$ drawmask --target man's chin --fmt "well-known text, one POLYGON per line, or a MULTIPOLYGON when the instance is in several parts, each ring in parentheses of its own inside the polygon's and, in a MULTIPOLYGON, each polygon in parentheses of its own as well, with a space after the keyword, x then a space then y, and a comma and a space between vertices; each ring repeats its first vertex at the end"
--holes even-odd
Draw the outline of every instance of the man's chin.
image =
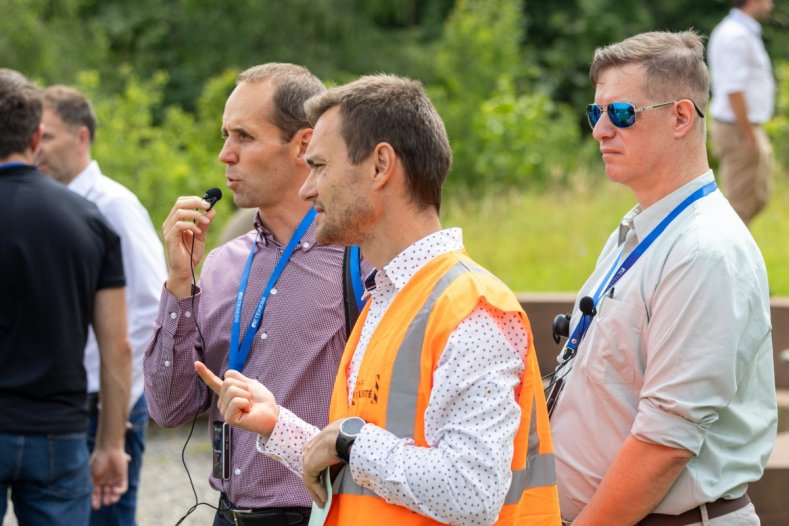
POLYGON ((318 226, 315 235, 316 242, 321 245, 326 245, 349 246, 354 244, 353 242, 346 239, 338 233, 322 227, 323 226, 318 226))

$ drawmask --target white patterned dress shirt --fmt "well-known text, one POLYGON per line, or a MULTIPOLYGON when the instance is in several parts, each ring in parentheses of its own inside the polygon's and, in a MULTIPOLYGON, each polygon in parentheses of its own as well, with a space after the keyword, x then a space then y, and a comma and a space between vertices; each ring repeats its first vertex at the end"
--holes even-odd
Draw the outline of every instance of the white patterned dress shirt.
MULTIPOLYGON (((425 437, 430 447, 417 447, 412 439, 399 438, 386 430, 371 424, 364 426, 351 451, 350 473, 356 483, 373 491, 388 502, 400 505, 442 522, 459 525, 482 525, 495 523, 510 484, 514 436, 519 425, 520 409, 513 394, 524 373, 524 352, 529 342, 517 314, 501 312, 482 301, 449 337, 434 374, 434 384, 425 415, 425 437)), ((348 391, 350 398, 370 338, 394 298, 419 269, 437 256, 463 248, 461 229, 446 229, 426 237, 407 248, 376 274, 370 309, 361 333, 359 343, 350 364, 348 391)), ((267 443, 259 437, 258 450, 279 460, 301 475, 303 446, 320 430, 301 420, 283 407, 277 424, 267 443)))

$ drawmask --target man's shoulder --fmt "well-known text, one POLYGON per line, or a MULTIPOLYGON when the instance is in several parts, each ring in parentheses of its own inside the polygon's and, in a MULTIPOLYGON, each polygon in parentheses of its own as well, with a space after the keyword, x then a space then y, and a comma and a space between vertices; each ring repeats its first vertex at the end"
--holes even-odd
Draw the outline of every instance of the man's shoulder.
POLYGON ((125 205, 136 205, 140 202, 135 194, 128 188, 119 182, 103 174, 99 174, 96 178, 93 187, 93 193, 96 203, 102 205, 114 204, 125 205))
POLYGON ((706 261, 712 271, 738 273, 745 266, 752 266, 762 260, 761 253, 748 229, 742 222, 726 199, 718 193, 709 196, 699 202, 690 219, 686 222, 682 231, 676 238, 673 250, 693 260, 695 264, 703 265, 706 261))
POLYGON ((723 45, 733 40, 744 38, 749 38, 750 32, 746 26, 731 17, 726 17, 714 28, 710 35, 709 44, 710 49, 719 45, 723 45))

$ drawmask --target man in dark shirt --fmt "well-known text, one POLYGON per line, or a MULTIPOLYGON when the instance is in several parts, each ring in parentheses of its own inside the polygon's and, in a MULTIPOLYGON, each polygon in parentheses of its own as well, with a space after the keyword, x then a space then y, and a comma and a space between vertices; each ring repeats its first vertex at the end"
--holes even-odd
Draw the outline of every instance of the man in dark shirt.
POLYGON ((93 507, 114 503, 125 490, 127 463, 123 442, 129 393, 131 354, 125 324, 124 278, 119 238, 108 226, 94 205, 38 172, 33 164, 42 136, 42 100, 40 92, 19 73, 0 68, 0 194, 5 198, 0 213, 0 401, 0 522, 5 514, 8 489, 20 524, 87 524, 91 500, 91 475, 93 483, 93 507), (86 439, 87 422, 86 381, 83 358, 89 323, 93 324, 101 352, 101 402, 104 408, 95 450, 89 461, 86 439))

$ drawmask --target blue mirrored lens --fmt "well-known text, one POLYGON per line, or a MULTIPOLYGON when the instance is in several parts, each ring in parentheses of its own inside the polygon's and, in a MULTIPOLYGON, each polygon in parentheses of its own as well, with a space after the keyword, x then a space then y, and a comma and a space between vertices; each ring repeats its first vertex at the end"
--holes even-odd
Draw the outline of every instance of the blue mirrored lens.
POLYGON ((614 102, 608 105, 607 110, 608 115, 615 127, 624 128, 632 126, 635 122, 635 109, 633 105, 629 103, 614 102))
POLYGON ((602 110, 600 106, 596 104, 589 104, 587 107, 587 117, 591 128, 594 129, 595 125, 599 120, 602 114, 602 110))

